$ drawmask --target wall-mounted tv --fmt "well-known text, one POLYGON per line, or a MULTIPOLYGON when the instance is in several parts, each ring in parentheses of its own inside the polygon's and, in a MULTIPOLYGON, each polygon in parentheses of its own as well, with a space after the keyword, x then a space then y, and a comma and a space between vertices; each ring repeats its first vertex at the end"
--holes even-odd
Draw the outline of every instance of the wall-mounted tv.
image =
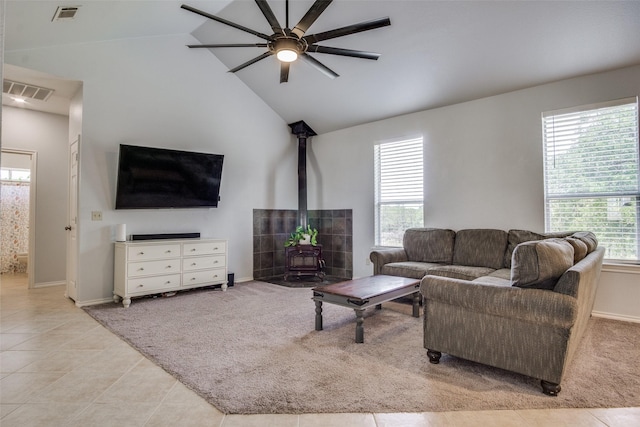
POLYGON ((218 206, 221 179, 224 155, 126 145, 121 144, 119 150, 115 209, 183 208, 212 208, 218 206))

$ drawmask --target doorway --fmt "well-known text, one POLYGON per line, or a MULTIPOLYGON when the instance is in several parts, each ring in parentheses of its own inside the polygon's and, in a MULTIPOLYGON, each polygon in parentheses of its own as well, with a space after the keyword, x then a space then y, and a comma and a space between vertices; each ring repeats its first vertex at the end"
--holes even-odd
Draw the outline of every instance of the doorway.
POLYGON ((0 244, 0 273, 5 274, 26 273, 28 278, 28 288, 34 288, 35 225, 36 199, 36 163, 37 155, 35 151, 11 149, 2 149, 0 161, 1 184, 0 195, 0 211, 2 230, 0 244))

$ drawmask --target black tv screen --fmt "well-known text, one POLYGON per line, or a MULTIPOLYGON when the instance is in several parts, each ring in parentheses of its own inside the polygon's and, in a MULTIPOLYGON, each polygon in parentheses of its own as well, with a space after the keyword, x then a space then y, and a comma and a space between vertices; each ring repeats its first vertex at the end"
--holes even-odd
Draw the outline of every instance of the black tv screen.
POLYGON ((210 208, 218 206, 222 170, 224 155, 126 145, 120 144, 115 209, 182 208, 210 208))

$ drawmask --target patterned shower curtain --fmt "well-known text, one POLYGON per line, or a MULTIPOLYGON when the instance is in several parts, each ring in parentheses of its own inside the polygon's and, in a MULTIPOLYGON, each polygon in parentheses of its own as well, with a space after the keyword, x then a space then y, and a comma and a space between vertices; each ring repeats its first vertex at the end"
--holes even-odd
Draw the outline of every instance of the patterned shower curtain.
POLYGON ((2 181, 0 189, 0 225, 1 229, 0 254, 0 273, 26 272, 26 267, 19 264, 17 258, 18 253, 28 251, 29 233, 29 197, 30 187, 29 183, 23 183, 7 181, 2 181))

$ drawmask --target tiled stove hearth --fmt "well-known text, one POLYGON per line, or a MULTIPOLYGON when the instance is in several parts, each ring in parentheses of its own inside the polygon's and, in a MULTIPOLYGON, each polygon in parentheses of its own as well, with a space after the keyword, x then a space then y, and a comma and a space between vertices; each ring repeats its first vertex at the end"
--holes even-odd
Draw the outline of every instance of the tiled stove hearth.
MULTIPOLYGON (((253 209, 253 277, 257 280, 277 276, 283 276, 285 272, 286 260, 284 243, 297 224, 297 210, 281 210, 253 209)), ((324 262, 324 274, 328 276, 351 279, 353 274, 352 237, 352 209, 340 209, 338 210, 312 210, 308 212, 310 226, 318 230, 318 243, 322 249, 322 258, 324 262)))

